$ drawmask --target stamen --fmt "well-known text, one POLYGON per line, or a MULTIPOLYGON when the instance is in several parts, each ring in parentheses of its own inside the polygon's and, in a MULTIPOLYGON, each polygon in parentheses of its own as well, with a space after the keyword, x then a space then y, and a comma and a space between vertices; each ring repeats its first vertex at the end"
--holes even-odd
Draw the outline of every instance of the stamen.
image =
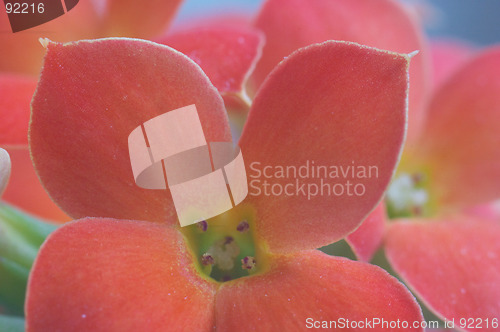
POLYGON ((197 225, 199 229, 203 232, 206 232, 208 228, 208 224, 206 220, 203 220, 199 222, 198 221, 197 225))
POLYGON ((256 261, 254 257, 250 256, 246 256, 241 260, 242 264, 242 268, 248 270, 252 270, 256 265, 256 261))
POLYGON ((201 263, 205 266, 209 265, 213 265, 215 264, 215 260, 210 254, 206 253, 202 255, 201 259, 201 263))
POLYGON ((249 222, 248 224, 247 220, 243 220, 238 224, 236 229, 237 229, 238 232, 244 233, 248 231, 250 226, 249 227, 249 222))

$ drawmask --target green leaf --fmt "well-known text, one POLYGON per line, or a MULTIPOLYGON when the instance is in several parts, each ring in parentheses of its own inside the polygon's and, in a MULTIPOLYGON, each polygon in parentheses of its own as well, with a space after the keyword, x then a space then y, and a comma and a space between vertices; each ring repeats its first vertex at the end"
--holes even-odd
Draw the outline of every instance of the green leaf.
POLYGON ((37 255, 39 248, 45 239, 57 226, 38 219, 12 207, 2 202, 0 205, 0 305, 4 307, 5 311, 8 313, 22 316, 24 312, 24 303, 27 283, 31 267, 37 255))
POLYGON ((10 316, 0 315, 0 332, 24 332, 25 330, 25 322, 23 318, 10 316))

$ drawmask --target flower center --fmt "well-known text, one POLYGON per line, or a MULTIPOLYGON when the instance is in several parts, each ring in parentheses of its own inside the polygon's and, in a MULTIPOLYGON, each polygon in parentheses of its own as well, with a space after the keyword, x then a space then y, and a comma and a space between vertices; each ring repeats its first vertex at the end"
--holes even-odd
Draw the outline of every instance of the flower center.
POLYGON ((423 173, 406 174, 408 173, 401 173, 391 183, 386 193, 386 198, 389 217, 394 218, 416 216, 421 216, 425 214, 429 200, 429 196, 427 191, 424 187, 425 183, 425 179, 423 173))
POLYGON ((263 272, 267 269, 266 258, 262 246, 256 243, 254 222, 255 218, 254 210, 248 205, 242 204, 222 214, 191 226, 184 227, 182 231, 196 260, 196 264, 200 272, 206 276, 218 282, 223 282, 263 272))

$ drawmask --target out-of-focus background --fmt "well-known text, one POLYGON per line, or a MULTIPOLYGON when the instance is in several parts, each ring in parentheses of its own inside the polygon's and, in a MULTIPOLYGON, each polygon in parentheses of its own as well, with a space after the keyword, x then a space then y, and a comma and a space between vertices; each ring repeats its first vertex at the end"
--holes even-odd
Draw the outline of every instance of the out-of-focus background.
MULTIPOLYGON (((500 0, 400 0, 413 8, 424 21, 428 34, 433 38, 445 38, 453 37, 468 41, 478 46, 482 46, 500 42, 500 0)), ((183 20, 204 16, 208 14, 237 13, 250 16, 256 13, 263 0, 186 0, 179 13, 174 25, 181 25, 183 20)))

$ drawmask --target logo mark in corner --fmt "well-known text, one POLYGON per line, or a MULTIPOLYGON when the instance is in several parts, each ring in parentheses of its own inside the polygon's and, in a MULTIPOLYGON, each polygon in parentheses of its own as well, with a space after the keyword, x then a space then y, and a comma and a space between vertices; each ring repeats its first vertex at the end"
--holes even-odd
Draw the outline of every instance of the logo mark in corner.
POLYGON ((71 10, 78 4, 79 0, 3 0, 12 30, 14 33, 32 28, 58 18, 71 10))

